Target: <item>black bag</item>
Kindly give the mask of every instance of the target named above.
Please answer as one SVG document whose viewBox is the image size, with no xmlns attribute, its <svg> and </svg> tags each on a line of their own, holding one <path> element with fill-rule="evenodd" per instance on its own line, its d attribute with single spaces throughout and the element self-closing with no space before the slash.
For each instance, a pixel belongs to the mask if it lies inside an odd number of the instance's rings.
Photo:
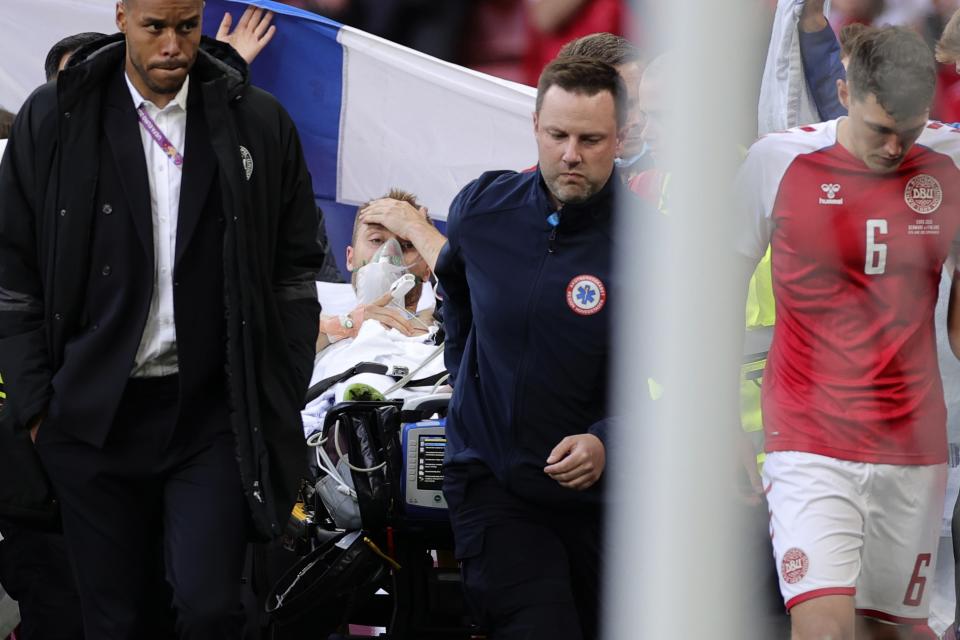
<svg viewBox="0 0 960 640">
<path fill-rule="evenodd" d="M 383 560 L 365 543 L 363 531 L 336 535 L 302 558 L 283 575 L 267 596 L 265 609 L 270 618 L 268 637 L 272 640 L 300 640 L 304 638 L 325 638 L 347 623 L 351 614 L 377 591 L 387 573 Z"/>
<path fill-rule="evenodd" d="M 400 442 L 401 410 L 402 403 L 398 401 L 380 402 L 349 402 L 336 405 L 329 410 L 325 418 L 323 433 L 332 439 L 346 438 L 349 459 L 351 466 L 372 471 L 361 471 L 351 468 L 351 475 L 357 496 L 363 528 L 368 531 L 382 531 L 395 520 L 400 506 L 401 492 L 402 455 Z"/>
</svg>

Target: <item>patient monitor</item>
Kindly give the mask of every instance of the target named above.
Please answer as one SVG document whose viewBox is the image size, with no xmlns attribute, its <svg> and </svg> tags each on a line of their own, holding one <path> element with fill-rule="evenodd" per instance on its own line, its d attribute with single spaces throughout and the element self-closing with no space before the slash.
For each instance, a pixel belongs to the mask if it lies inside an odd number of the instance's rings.
<svg viewBox="0 0 960 640">
<path fill-rule="evenodd" d="M 431 519 L 447 519 L 447 504 L 442 492 L 443 476 L 443 462 L 446 443 L 444 418 L 437 420 L 427 420 L 402 425 L 402 449 L 404 453 L 404 466 L 401 486 L 403 494 L 405 512 L 408 517 Z"/>
</svg>

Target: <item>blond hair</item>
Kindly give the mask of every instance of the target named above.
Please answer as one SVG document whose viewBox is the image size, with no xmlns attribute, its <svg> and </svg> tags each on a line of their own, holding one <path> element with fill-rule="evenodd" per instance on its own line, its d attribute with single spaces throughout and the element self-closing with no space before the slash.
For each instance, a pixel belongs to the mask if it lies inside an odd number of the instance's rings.
<svg viewBox="0 0 960 640">
<path fill-rule="evenodd" d="M 352 236 L 351 245 L 355 245 L 359 228 L 359 222 L 360 216 L 364 210 L 372 204 L 377 199 L 392 199 L 408 203 L 418 210 L 422 207 L 418 202 L 415 195 L 407 191 L 394 187 L 392 187 L 387 194 L 376 199 L 365 202 L 359 207 L 358 207 L 354 222 Z"/>
</svg>

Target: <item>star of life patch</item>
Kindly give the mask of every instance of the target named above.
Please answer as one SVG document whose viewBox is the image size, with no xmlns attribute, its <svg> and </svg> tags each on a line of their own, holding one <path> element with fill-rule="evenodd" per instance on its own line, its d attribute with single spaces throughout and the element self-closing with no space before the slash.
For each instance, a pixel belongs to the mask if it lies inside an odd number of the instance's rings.
<svg viewBox="0 0 960 640">
<path fill-rule="evenodd" d="M 566 290 L 566 297 L 567 303 L 571 310 L 579 315 L 588 316 L 598 313 L 605 305 L 606 299 L 606 291 L 603 282 L 595 276 L 585 274 L 576 276 L 569 283 Z"/>
</svg>

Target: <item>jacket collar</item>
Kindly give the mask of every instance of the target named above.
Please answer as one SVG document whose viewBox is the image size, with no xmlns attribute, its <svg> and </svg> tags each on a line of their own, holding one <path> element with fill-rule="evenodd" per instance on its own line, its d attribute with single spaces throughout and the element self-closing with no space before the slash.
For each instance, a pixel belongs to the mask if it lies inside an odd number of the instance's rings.
<svg viewBox="0 0 960 640">
<path fill-rule="evenodd" d="M 190 76 L 188 75 L 180 89 L 173 99 L 164 109 L 173 105 L 186 112 L 188 104 L 188 100 L 190 81 Z M 133 83 L 129 75 L 124 72 L 124 78 L 135 108 L 138 109 L 140 105 L 150 101 L 142 96 Z M 158 110 L 162 111 L 164 110 L 157 107 Z"/>
<path fill-rule="evenodd" d="M 590 221 L 610 217 L 615 203 L 615 196 L 619 182 L 616 171 L 613 171 L 604 186 L 584 202 L 572 204 L 563 204 L 560 210 L 562 225 L 568 228 L 590 223 Z M 549 214 L 553 212 L 554 208 L 551 202 L 548 188 L 538 165 L 536 170 L 537 196 Z"/>
<path fill-rule="evenodd" d="M 112 156 L 127 201 L 131 207 L 133 223 L 147 256 L 153 257 L 152 222 L 148 174 L 142 141 L 137 131 L 138 123 L 133 101 L 127 88 L 122 67 L 117 65 L 109 78 L 108 90 L 105 92 L 104 111 L 102 118 L 102 126 L 106 139 L 112 150 Z"/>
<path fill-rule="evenodd" d="M 118 66 L 122 66 L 126 56 L 125 38 L 122 32 L 96 40 L 77 50 L 70 58 L 66 67 L 59 75 L 57 81 L 58 98 L 61 110 L 69 110 L 87 95 L 91 87 L 104 85 Z M 223 80 L 226 84 L 227 96 L 232 99 L 241 94 L 249 84 L 249 70 L 245 62 L 231 46 L 203 36 L 198 55 L 188 77 L 201 83 Z"/>
<path fill-rule="evenodd" d="M 129 135 L 139 127 L 131 94 L 122 66 L 114 69 L 110 87 L 105 96 L 105 112 L 111 116 L 103 118 L 103 130 L 112 149 L 117 172 L 131 210 L 135 229 L 148 256 L 153 256 L 152 223 L 148 176 L 143 146 L 140 135 Z M 209 141 L 209 133 L 197 80 L 192 74 L 182 92 L 188 106 L 186 128 L 186 148 L 179 202 L 175 260 L 175 266 L 180 260 L 190 240 L 204 209 L 217 166 L 217 161 Z"/>
</svg>

